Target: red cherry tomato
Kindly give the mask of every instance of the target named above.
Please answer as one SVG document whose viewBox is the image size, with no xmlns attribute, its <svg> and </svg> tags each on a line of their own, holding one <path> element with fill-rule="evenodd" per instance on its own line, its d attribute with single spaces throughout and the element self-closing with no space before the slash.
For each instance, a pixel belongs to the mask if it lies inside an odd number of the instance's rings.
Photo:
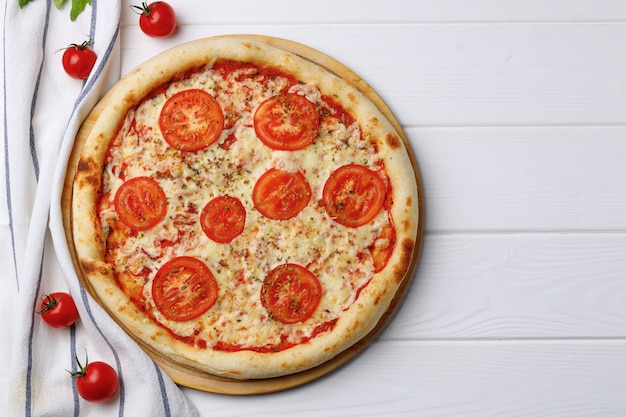
<svg viewBox="0 0 626 417">
<path fill-rule="evenodd" d="M 239 199 L 227 195 L 223 195 L 215 198 L 208 202 L 203 209 L 200 216 L 200 220 L 201 226 L 206 235 L 212 240 L 219 243 L 229 243 L 243 232 L 245 226 L 246 212 L 244 207 Z"/>
<path fill-rule="evenodd" d="M 75 322 L 78 317 L 78 312 L 74 301 L 70 294 L 62 292 L 55 292 L 44 297 L 41 304 L 39 313 L 40 313 L 44 321 L 49 325 L 56 328 L 62 328 L 71 326 Z"/>
<path fill-rule="evenodd" d="M 91 41 L 86 41 L 81 44 L 72 44 L 65 49 L 62 58 L 62 64 L 65 71 L 70 77 L 78 79 L 86 79 L 91 72 L 97 59 L 97 55 L 90 46 Z"/>
<path fill-rule="evenodd" d="M 355 164 L 349 164 L 339 168 L 331 174 L 324 187 L 322 198 L 322 202 L 327 213 L 332 219 L 345 226 L 355 228 L 365 224 L 374 218 L 382 208 L 386 197 L 386 187 L 384 182 L 378 174 L 364 166 Z"/>
<path fill-rule="evenodd" d="M 313 314 L 319 304 L 322 294 L 322 288 L 320 282 L 314 274 L 302 266 L 295 264 L 281 264 L 269 272 L 263 283 L 261 291 L 261 303 L 271 314 L 274 319 L 286 324 L 291 324 L 305 321 Z"/>
<path fill-rule="evenodd" d="M 84 368 L 76 358 L 79 367 L 79 371 L 70 374 L 76 379 L 76 387 L 80 396 L 86 400 L 92 402 L 104 402 L 114 397 L 119 389 L 119 378 L 117 372 L 108 364 L 104 362 L 94 362 L 90 363 L 86 360 Z"/>
<path fill-rule="evenodd" d="M 130 228 L 137 231 L 142 231 L 150 229 L 160 222 L 167 215 L 167 199 L 164 192 L 156 180 L 149 177 L 135 177 L 123 183 L 117 191 L 114 200 L 115 209 L 119 216 L 121 221 Z"/>
<path fill-rule="evenodd" d="M 153 37 L 166 37 L 171 35 L 176 28 L 176 17 L 174 9 L 166 2 L 159 1 L 148 4 L 144 1 L 141 6 L 131 6 L 136 10 L 140 12 L 139 24 L 142 31 L 147 35 Z"/>
<path fill-rule="evenodd" d="M 162 108 L 159 118 L 159 126 L 166 142 L 174 148 L 185 151 L 194 152 L 206 148 L 217 140 L 221 135 L 224 125 L 224 117 L 220 106 L 216 99 L 204 90 L 196 89 L 189 89 L 177 93 L 168 99 Z"/>
<path fill-rule="evenodd" d="M 184 321 L 196 318 L 211 308 L 217 299 L 218 293 L 218 287 L 215 277 L 206 265 L 198 259 L 187 256 L 181 256 L 170 260 L 157 271 L 152 286 L 152 292 L 156 306 L 167 319 L 175 321 Z"/>
<path fill-rule="evenodd" d="M 309 203 L 312 195 L 311 189 L 304 175 L 300 172 L 293 173 L 272 168 L 264 173 L 257 181 L 254 187 L 252 195 L 252 199 L 256 209 L 267 218 L 274 220 L 286 220 L 294 217 L 300 213 Z"/>
<path fill-rule="evenodd" d="M 315 104 L 311 102 L 304 97 L 293 93 L 287 93 L 269 98 L 258 107 L 254 115 L 254 126 L 256 134 L 263 143 L 272 149 L 281 150 L 296 150 L 303 149 L 314 141 L 318 133 L 320 117 Z"/>
</svg>

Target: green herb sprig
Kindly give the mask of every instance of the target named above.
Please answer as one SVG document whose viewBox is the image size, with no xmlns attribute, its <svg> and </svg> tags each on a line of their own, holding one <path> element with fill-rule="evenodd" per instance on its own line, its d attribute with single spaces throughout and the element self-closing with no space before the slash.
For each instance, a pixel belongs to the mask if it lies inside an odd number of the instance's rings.
<svg viewBox="0 0 626 417">
<path fill-rule="evenodd" d="M 71 0 L 70 20 L 75 21 L 79 14 L 83 12 L 87 5 L 91 5 L 93 0 Z M 54 0 L 54 5 L 55 3 L 56 8 L 60 10 L 67 0 Z M 18 4 L 20 8 L 22 8 L 33 0 L 18 0 Z"/>
</svg>

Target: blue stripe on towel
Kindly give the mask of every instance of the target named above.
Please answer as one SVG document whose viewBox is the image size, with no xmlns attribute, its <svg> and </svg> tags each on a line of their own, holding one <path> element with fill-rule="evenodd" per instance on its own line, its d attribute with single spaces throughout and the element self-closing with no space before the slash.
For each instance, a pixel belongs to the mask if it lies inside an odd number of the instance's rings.
<svg viewBox="0 0 626 417">
<path fill-rule="evenodd" d="M 3 22 L 3 91 L 4 133 L 4 147 L 5 153 L 4 157 L 6 194 L 7 208 L 9 220 L 9 228 L 11 236 L 11 244 L 15 276 L 16 289 L 19 293 L 19 277 L 17 263 L 17 257 L 15 245 L 15 238 L 13 216 L 11 192 L 11 179 L 9 167 L 9 154 L 8 131 L 8 115 L 7 86 L 6 53 L 6 29 L 8 2 L 5 2 L 5 8 Z"/>
<path fill-rule="evenodd" d="M 124 415 L 125 390 L 121 364 L 118 353 L 107 338 L 95 319 L 91 307 L 90 303 L 89 298 L 85 289 L 81 285 L 81 290 L 80 290 L 82 302 L 88 314 L 89 318 L 100 335 L 111 351 L 114 357 L 116 364 L 116 366 L 120 381 L 119 398 L 120 405 L 120 409 L 119 413 L 120 417 Z"/>
<path fill-rule="evenodd" d="M 38 310 L 38 306 L 39 302 L 37 296 L 40 290 L 43 274 L 43 263 L 45 248 L 45 243 L 43 243 L 41 251 L 42 253 L 41 261 L 39 269 L 38 278 L 35 294 L 35 298 L 31 318 L 29 333 L 27 355 L 27 369 L 26 376 L 25 399 L 25 416 L 29 417 L 32 413 L 32 379 L 33 357 L 33 343 L 35 319 L 35 315 Z"/>
<path fill-rule="evenodd" d="M 35 137 L 33 123 L 34 116 L 43 69 L 46 58 L 46 45 L 49 25 L 51 4 L 51 0 L 47 0 L 47 6 L 43 29 L 42 44 L 41 42 L 42 55 L 35 84 L 33 96 L 31 101 L 29 135 L 29 141 L 31 154 L 36 180 L 39 181 L 39 174 L 40 170 L 35 143 Z"/>
<path fill-rule="evenodd" d="M 72 324 L 70 327 L 70 349 L 71 353 L 70 362 L 72 365 L 72 372 L 76 372 L 78 370 L 75 361 L 76 356 L 77 358 L 76 345 L 76 324 Z M 73 393 L 74 417 L 78 417 L 80 414 L 80 404 L 79 395 L 75 383 L 73 383 L 73 387 L 72 389 Z"/>
<path fill-rule="evenodd" d="M 39 305 L 38 296 L 40 291 L 43 274 L 43 268 L 45 252 L 45 239 L 40 250 L 41 256 L 36 288 L 34 296 L 28 339 L 27 362 L 26 382 L 25 391 L 25 415 L 28 417 L 32 415 L 32 379 L 33 357 L 33 346 L 35 315 Z M 29 124 L 30 136 L 29 140 L 32 160 L 36 181 L 39 181 L 39 163 L 36 152 L 34 132 L 32 123 L 34 115 L 45 57 L 45 52 L 49 22 L 50 12 L 52 4 L 51 0 L 47 0 L 46 5 L 46 12 L 41 44 L 42 52 L 38 73 L 31 102 L 30 120 Z M 6 171 L 8 176 L 9 169 L 7 155 L 7 167 Z M 7 114 L 6 105 L 5 103 L 5 115 Z M 6 191 L 10 196 L 10 190 Z"/>
<path fill-rule="evenodd" d="M 155 361 L 153 361 L 155 368 L 155 372 L 156 372 L 163 401 L 164 413 L 165 417 L 171 417 L 171 413 L 169 405 L 169 400 L 166 389 L 162 373 L 162 371 Z"/>
</svg>

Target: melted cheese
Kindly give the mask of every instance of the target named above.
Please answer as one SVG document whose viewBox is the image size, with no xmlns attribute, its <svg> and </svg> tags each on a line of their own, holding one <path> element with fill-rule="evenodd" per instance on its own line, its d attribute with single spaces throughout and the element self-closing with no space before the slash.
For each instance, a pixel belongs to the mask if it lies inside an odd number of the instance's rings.
<svg viewBox="0 0 626 417">
<path fill-rule="evenodd" d="M 338 167 L 352 162 L 374 167 L 380 161 L 375 150 L 362 141 L 358 124 L 346 127 L 334 118 L 324 119 L 319 136 L 312 145 L 300 151 L 274 151 L 262 144 L 255 134 L 252 122 L 254 111 L 259 104 L 288 86 L 288 80 L 279 77 L 268 80 L 261 77 L 238 78 L 236 71 L 226 80 L 209 68 L 181 81 L 172 83 L 165 92 L 143 102 L 131 113 L 111 147 L 104 175 L 105 200 L 100 215 L 104 231 L 111 231 L 115 226 L 117 217 L 112 200 L 117 189 L 126 179 L 146 175 L 157 179 L 168 199 L 167 217 L 151 230 L 116 238 L 115 245 L 108 244 L 122 281 L 125 274 L 139 275 L 149 267 L 142 288 L 146 309 L 163 325 L 178 336 L 198 338 L 213 347 L 218 342 L 246 348 L 277 346 L 284 340 L 294 343 L 310 338 L 318 327 L 335 319 L 354 302 L 359 291 L 374 275 L 368 248 L 389 220 L 384 209 L 371 223 L 355 229 L 342 226 L 329 218 L 319 204 L 326 179 Z M 182 152 L 168 146 L 158 128 L 159 113 L 167 97 L 187 88 L 202 88 L 217 98 L 225 113 L 242 115 L 225 130 L 217 142 L 206 149 L 194 153 Z M 185 322 L 168 321 L 155 307 L 151 294 L 152 280 L 159 267 L 169 259 L 183 254 L 203 260 L 216 277 L 219 287 L 218 302 L 199 318 Z M 303 323 L 285 325 L 272 319 L 261 304 L 259 293 L 264 277 L 273 267 L 288 262 L 305 266 L 318 277 L 324 292 L 319 306 L 311 318 Z M 306 176 L 313 194 L 309 205 L 296 218 L 280 221 L 269 220 L 256 211 L 251 200 L 252 190 L 257 179 L 271 167 L 293 172 L 300 171 Z M 213 198 L 225 194 L 238 198 L 245 207 L 247 215 L 244 232 L 228 244 L 216 244 L 204 234 L 199 223 L 199 214 L 206 203 Z M 290 91 L 302 94 L 322 108 L 326 105 L 315 85 L 297 84 Z M 226 149 L 218 146 L 233 134 L 237 140 Z"/>
</svg>

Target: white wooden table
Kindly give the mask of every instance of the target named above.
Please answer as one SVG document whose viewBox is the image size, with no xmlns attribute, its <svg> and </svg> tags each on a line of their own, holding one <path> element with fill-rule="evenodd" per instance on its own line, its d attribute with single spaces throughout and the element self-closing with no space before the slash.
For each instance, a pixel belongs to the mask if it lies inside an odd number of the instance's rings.
<svg viewBox="0 0 626 417">
<path fill-rule="evenodd" d="M 178 13 L 179 31 L 169 39 L 151 39 L 141 34 L 135 14 L 128 8 L 133 0 L 122 1 L 121 52 L 123 73 L 163 50 L 189 40 L 221 34 L 258 34 L 291 39 L 330 55 L 355 71 L 378 92 L 396 115 L 409 138 L 422 175 L 426 212 L 422 254 L 404 303 L 385 332 L 358 357 L 328 376 L 289 391 L 259 396 L 237 397 L 184 389 L 203 416 L 533 416 L 626 416 L 626 1 L 581 0 L 372 0 L 352 1 L 322 0 L 299 2 L 283 0 L 169 0 Z"/>
</svg>

